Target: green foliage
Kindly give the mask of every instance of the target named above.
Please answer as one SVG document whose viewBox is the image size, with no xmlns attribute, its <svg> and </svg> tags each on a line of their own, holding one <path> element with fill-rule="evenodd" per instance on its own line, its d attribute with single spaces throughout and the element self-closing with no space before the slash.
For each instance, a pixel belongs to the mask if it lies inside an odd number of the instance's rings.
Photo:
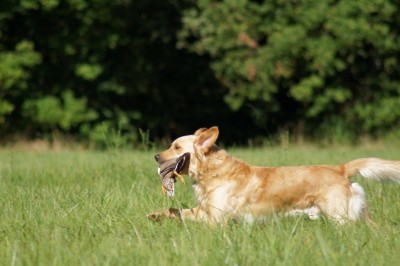
<svg viewBox="0 0 400 266">
<path fill-rule="evenodd" d="M 0 68 L 1 78 L 0 80 L 2 89 L 6 90 L 10 90 L 13 86 L 17 86 L 23 89 L 27 88 L 26 80 L 29 76 L 29 72 L 23 67 L 30 67 L 40 63 L 40 55 L 34 51 L 33 43 L 29 41 L 22 41 L 17 43 L 14 51 L 10 52 L 2 52 L 0 55 Z"/>
<path fill-rule="evenodd" d="M 25 0 L 17 3 L 11 0 L 5 0 L 0 3 L 0 122 L 0 137 L 19 133 L 34 138 L 55 132 L 74 136 L 78 139 L 87 140 L 94 145 L 108 146 L 114 135 L 121 135 L 129 144 L 131 140 L 139 141 L 138 128 L 144 128 L 156 133 L 155 138 L 162 138 L 169 131 L 184 133 L 190 132 L 201 125 L 209 124 L 208 118 L 213 112 L 216 120 L 226 119 L 226 108 L 221 101 L 223 90 L 219 89 L 209 70 L 207 60 L 176 48 L 176 34 L 180 26 L 180 12 L 192 1 L 163 1 L 159 2 L 143 1 L 70 0 L 66 1 L 50 0 Z M 211 106 L 216 106 L 214 110 L 202 108 L 205 101 Z M 186 112 L 189 105 L 192 112 Z"/>
<path fill-rule="evenodd" d="M 68 131 L 75 126 L 93 120 L 97 118 L 97 113 L 93 110 L 87 108 L 87 102 L 86 98 L 76 99 L 71 91 L 67 90 L 62 94 L 61 99 L 53 96 L 48 96 L 42 97 L 36 100 L 27 100 L 24 104 L 24 116 L 31 118 L 35 122 L 41 125 L 52 127 L 59 127 L 60 129 Z"/>
<path fill-rule="evenodd" d="M 399 127 L 400 115 L 395 106 L 399 106 L 400 93 L 399 78 L 400 68 L 398 64 L 400 49 L 398 44 L 400 39 L 397 25 L 400 6 L 390 1 L 302 1 L 217 1 L 198 1 L 196 6 L 185 11 L 183 20 L 184 26 L 179 35 L 180 39 L 179 45 L 199 54 L 208 54 L 212 57 L 211 64 L 216 77 L 229 91 L 225 98 L 227 103 L 234 111 L 242 108 L 248 103 L 259 104 L 266 116 L 276 116 L 282 113 L 289 113 L 288 108 L 292 109 L 292 114 L 286 114 L 289 123 L 298 124 L 299 120 L 315 128 L 334 117 L 338 117 L 352 130 L 360 132 L 371 132 Z"/>
<path fill-rule="evenodd" d="M 77 76 L 81 77 L 86 80 L 94 80 L 101 74 L 102 70 L 101 66 L 98 64 L 93 65 L 91 64 L 80 64 L 76 66 L 76 71 L 75 71 Z"/>
<path fill-rule="evenodd" d="M 355 106 L 355 113 L 362 118 L 364 122 L 362 125 L 365 130 L 372 130 L 378 126 L 382 124 L 394 124 L 398 123 L 400 115 L 400 97 L 396 96 L 382 96 L 377 100 L 372 103 L 367 105 L 363 105 L 359 103 Z"/>
<path fill-rule="evenodd" d="M 127 121 L 122 118 L 121 119 L 116 130 L 115 125 L 112 121 L 106 120 L 101 123 L 97 123 L 94 127 L 89 126 L 88 124 L 84 124 L 81 128 L 80 132 L 82 136 L 83 136 L 90 140 L 90 146 L 93 148 L 109 149 L 115 148 L 119 148 L 133 145 L 138 143 L 138 135 L 135 128 L 128 124 Z"/>
<path fill-rule="evenodd" d="M 66 0 L 25 0 L 21 1 L 3 0 L 0 4 L 0 138 L 17 134 L 33 138 L 57 132 L 104 146 L 108 145 L 109 138 L 104 136 L 121 135 L 129 142 L 134 139 L 140 142 L 139 128 L 149 129 L 152 137 L 156 139 L 190 133 L 198 127 L 218 124 L 226 134 L 226 142 L 246 142 L 248 138 L 277 134 L 288 130 L 296 134 L 320 137 L 334 121 L 350 134 L 383 134 L 399 129 L 400 67 L 400 41 L 399 20 L 400 5 L 390 0 L 333 1 L 329 0 L 313 1 L 187 0 L 146 1 Z"/>
<path fill-rule="evenodd" d="M 0 125 L 4 123 L 6 116 L 12 112 L 15 108 L 15 104 L 11 99 L 15 96 L 26 91 L 28 87 L 28 83 L 27 81 L 30 76 L 29 68 L 30 68 L 40 63 L 41 59 L 40 55 L 34 51 L 34 46 L 32 42 L 25 40 L 17 43 L 14 50 L 10 51 L 2 51 L 0 42 Z"/>
</svg>

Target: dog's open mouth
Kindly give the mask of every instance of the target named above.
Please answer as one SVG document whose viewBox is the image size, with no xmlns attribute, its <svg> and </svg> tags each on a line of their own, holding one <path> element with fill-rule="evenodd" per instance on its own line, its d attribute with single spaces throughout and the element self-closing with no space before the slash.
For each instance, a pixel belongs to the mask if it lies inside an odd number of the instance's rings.
<svg viewBox="0 0 400 266">
<path fill-rule="evenodd" d="M 180 181 L 185 185 L 185 181 L 183 177 L 180 173 L 184 167 L 190 156 L 190 154 L 189 153 L 185 153 L 177 158 L 169 160 L 161 164 L 158 168 L 158 173 L 160 177 L 162 184 L 162 189 L 163 193 L 168 195 L 169 196 L 174 196 L 175 188 L 174 190 L 176 179 L 176 177 L 179 177 Z"/>
</svg>

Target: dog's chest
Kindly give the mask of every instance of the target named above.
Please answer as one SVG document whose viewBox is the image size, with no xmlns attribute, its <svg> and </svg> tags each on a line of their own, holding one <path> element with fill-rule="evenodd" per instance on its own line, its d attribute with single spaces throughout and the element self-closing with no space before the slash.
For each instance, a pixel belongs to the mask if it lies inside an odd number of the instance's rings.
<svg viewBox="0 0 400 266">
<path fill-rule="evenodd" d="M 193 185 L 194 190 L 196 198 L 199 204 L 205 208 L 214 210 L 229 211 L 238 206 L 238 202 L 239 200 L 237 196 L 234 192 L 237 186 L 236 182 L 226 182 L 219 184 L 218 183 L 210 184 L 207 187 L 201 184 L 197 184 Z"/>
<path fill-rule="evenodd" d="M 247 221 L 251 222 L 256 218 L 259 208 L 260 208 L 258 200 L 261 194 L 266 192 L 262 188 L 262 184 L 261 179 L 254 175 L 249 178 L 236 180 L 229 180 L 225 179 L 215 180 L 209 180 L 209 182 L 196 184 L 193 185 L 196 198 L 201 209 L 212 219 L 219 221 L 229 218 L 243 218 Z"/>
</svg>

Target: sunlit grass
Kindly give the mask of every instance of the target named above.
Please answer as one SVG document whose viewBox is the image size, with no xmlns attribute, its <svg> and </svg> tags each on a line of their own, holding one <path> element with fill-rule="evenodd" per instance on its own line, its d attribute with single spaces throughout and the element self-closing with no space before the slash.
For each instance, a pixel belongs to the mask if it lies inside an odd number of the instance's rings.
<svg viewBox="0 0 400 266">
<path fill-rule="evenodd" d="M 400 186 L 392 184 L 378 184 L 355 178 L 366 189 L 373 218 L 377 225 L 374 229 L 363 222 L 353 223 L 339 227 L 324 219 L 310 221 L 304 217 L 287 218 L 282 216 L 272 216 L 263 224 L 250 225 L 239 223 L 232 223 L 225 227 L 211 228 L 201 223 L 183 223 L 174 221 L 150 222 L 144 217 L 148 212 L 169 207 L 189 207 L 194 205 L 193 193 L 189 185 L 177 184 L 176 198 L 166 198 L 162 194 L 153 156 L 154 152 L 131 151 L 93 152 L 84 151 L 32 152 L 13 150 L 0 151 L 0 265 L 396 265 L 400 259 Z M 288 165 L 337 163 L 360 157 L 373 156 L 400 160 L 400 147 L 378 145 L 367 147 L 351 147 L 319 148 L 315 146 L 281 147 L 250 149 L 234 149 L 230 152 L 256 165 Z"/>
</svg>

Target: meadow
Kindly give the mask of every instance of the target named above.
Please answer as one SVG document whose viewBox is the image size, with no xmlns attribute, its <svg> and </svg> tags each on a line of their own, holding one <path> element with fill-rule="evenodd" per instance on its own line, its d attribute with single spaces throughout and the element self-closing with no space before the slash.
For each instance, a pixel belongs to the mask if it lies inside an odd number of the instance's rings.
<svg viewBox="0 0 400 266">
<path fill-rule="evenodd" d="M 372 227 L 363 221 L 338 226 L 323 218 L 313 222 L 305 217 L 286 217 L 282 215 L 272 215 L 262 224 L 231 223 L 224 227 L 211 228 L 202 223 L 172 221 L 150 222 L 145 217 L 146 213 L 169 207 L 191 207 L 195 204 L 189 178 L 185 176 L 188 185 L 177 184 L 175 198 L 168 198 L 162 195 L 159 178 L 156 172 L 157 165 L 153 157 L 156 151 L 129 151 L 125 150 L 93 151 L 68 150 L 54 151 L 40 151 L 3 148 L 0 152 L 0 265 L 249 265 L 398 265 L 400 260 L 400 185 L 385 183 L 374 183 L 357 177 L 352 180 L 359 182 L 366 190 L 372 216 L 376 225 Z M 369 144 L 357 146 L 344 145 L 328 146 L 303 145 L 228 149 L 231 153 L 253 164 L 274 166 L 308 164 L 334 164 L 361 157 L 371 156 L 400 160 L 400 144 Z"/>
</svg>

